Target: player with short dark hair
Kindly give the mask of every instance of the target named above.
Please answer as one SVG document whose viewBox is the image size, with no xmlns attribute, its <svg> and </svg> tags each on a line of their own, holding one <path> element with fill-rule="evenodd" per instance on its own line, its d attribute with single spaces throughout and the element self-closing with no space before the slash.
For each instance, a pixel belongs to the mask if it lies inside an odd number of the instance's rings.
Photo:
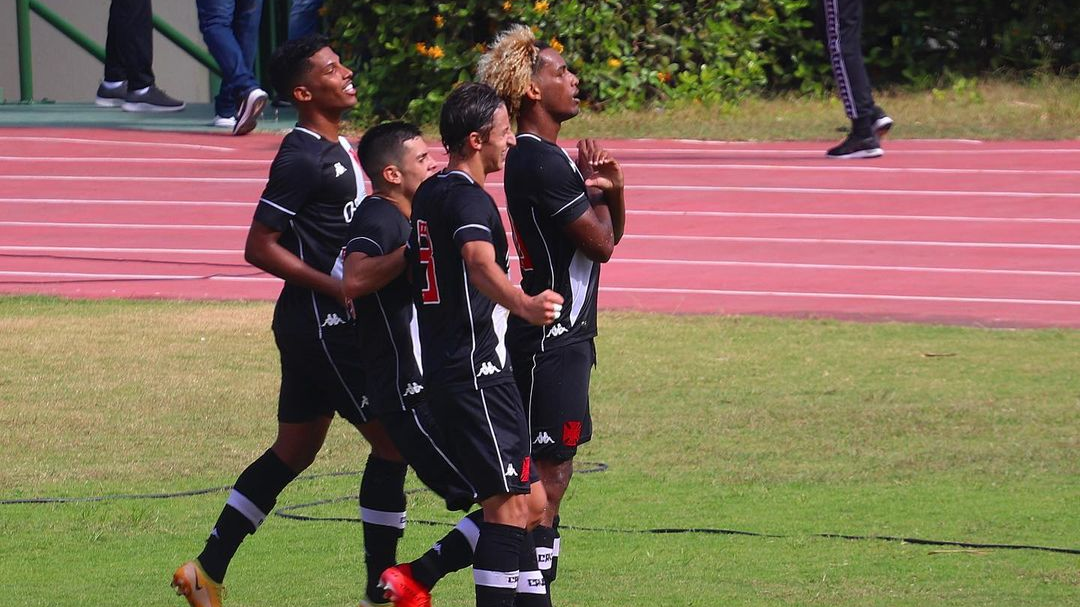
<svg viewBox="0 0 1080 607">
<path fill-rule="evenodd" d="M 550 290 L 528 296 L 516 288 L 508 279 L 508 246 L 499 211 L 483 188 L 487 175 L 501 169 L 514 140 L 506 107 L 491 86 L 468 82 L 451 93 L 442 108 L 440 126 L 443 142 L 450 154 L 448 167 L 423 183 L 415 194 L 407 255 L 413 278 L 413 298 L 417 308 L 426 394 L 434 414 L 449 440 L 452 455 L 477 491 L 483 511 L 473 562 L 477 607 L 512 605 L 518 588 L 521 565 L 519 558 L 530 519 L 538 517 L 543 494 L 538 487 L 530 505 L 530 486 L 536 477 L 532 474 L 527 423 L 504 343 L 507 312 L 538 326 L 552 323 L 560 314 L 562 298 Z"/>
<path fill-rule="evenodd" d="M 368 573 L 366 605 L 383 604 L 378 575 L 396 561 L 396 546 L 405 524 L 405 463 L 386 433 L 366 408 L 364 375 L 355 334 L 342 294 L 339 252 L 346 241 L 347 227 L 365 193 L 362 176 L 350 144 L 338 134 L 343 113 L 357 104 L 352 74 L 322 37 L 290 41 L 276 51 L 270 68 L 283 90 L 289 92 L 300 116 L 297 126 L 285 136 L 270 169 L 269 179 L 260 199 L 246 240 L 245 257 L 249 263 L 286 281 L 275 306 L 272 328 L 280 354 L 282 375 L 278 405 L 278 429 L 275 443 L 243 472 L 236 481 L 201 554 L 176 570 L 172 585 L 195 607 L 221 607 L 221 586 L 230 561 L 244 539 L 255 532 L 272 511 L 279 493 L 314 460 L 322 445 L 334 415 L 339 414 L 359 429 L 372 447 L 359 492 Z"/>
<path fill-rule="evenodd" d="M 589 408 L 589 381 L 595 362 L 596 310 L 600 265 L 609 260 L 623 234 L 625 219 L 622 170 L 610 154 L 593 140 L 580 140 L 576 162 L 556 143 L 562 123 L 579 114 L 578 81 L 558 51 L 536 40 L 530 28 L 518 25 L 502 33 L 479 62 L 477 79 L 491 84 L 508 103 L 518 123 L 517 145 L 508 155 L 504 179 L 508 210 L 521 269 L 521 286 L 526 295 L 554 290 L 564 298 L 563 316 L 550 326 L 536 327 L 511 317 L 507 331 L 507 341 L 514 372 L 530 422 L 532 454 L 549 502 L 542 523 L 533 532 L 540 567 L 549 586 L 556 576 L 560 544 L 558 532 L 559 507 L 573 473 L 573 460 L 579 446 L 592 439 L 592 426 Z"/>
</svg>

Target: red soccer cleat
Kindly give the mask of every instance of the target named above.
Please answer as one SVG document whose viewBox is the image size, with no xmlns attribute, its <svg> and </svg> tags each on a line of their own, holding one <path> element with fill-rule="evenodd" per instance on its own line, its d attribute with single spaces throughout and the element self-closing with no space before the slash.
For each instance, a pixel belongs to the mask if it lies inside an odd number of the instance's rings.
<svg viewBox="0 0 1080 607">
<path fill-rule="evenodd" d="M 428 590 L 413 578 L 410 564 L 400 564 L 386 569 L 380 577 L 379 587 L 385 590 L 386 598 L 390 600 L 395 607 L 431 607 L 431 596 Z"/>
</svg>

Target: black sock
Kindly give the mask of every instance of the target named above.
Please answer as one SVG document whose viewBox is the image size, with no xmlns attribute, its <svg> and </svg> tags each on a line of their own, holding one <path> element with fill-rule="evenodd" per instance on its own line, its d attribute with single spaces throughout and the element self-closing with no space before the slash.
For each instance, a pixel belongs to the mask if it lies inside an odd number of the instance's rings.
<svg viewBox="0 0 1080 607">
<path fill-rule="evenodd" d="M 380 598 L 383 592 L 378 589 L 379 578 L 384 570 L 396 564 L 396 547 L 405 527 L 406 517 L 406 497 L 404 491 L 406 464 L 382 459 L 373 455 L 368 458 L 362 478 L 359 495 L 363 531 L 368 597 L 374 599 Z"/>
<path fill-rule="evenodd" d="M 519 575 L 518 565 L 520 550 L 526 532 L 522 528 L 494 523 L 484 522 L 480 527 L 480 533 L 474 558 L 474 576 L 477 607 L 513 607 Z"/>
<path fill-rule="evenodd" d="M 411 563 L 413 578 L 429 590 L 440 580 L 448 574 L 472 566 L 474 553 L 480 532 L 480 525 L 483 521 L 483 510 L 476 510 L 465 517 L 445 536 L 423 555 Z"/>
<path fill-rule="evenodd" d="M 268 450 L 247 467 L 238 478 L 203 550 L 197 558 L 207 575 L 219 583 L 223 581 L 229 564 L 240 544 L 247 536 L 253 534 L 273 509 L 278 495 L 297 475 L 272 450 Z"/>
<path fill-rule="evenodd" d="M 546 588 L 546 584 L 537 564 L 537 553 L 532 534 L 526 533 L 522 542 L 519 557 L 519 578 L 514 603 L 515 607 L 550 607 L 551 603 Z"/>
</svg>

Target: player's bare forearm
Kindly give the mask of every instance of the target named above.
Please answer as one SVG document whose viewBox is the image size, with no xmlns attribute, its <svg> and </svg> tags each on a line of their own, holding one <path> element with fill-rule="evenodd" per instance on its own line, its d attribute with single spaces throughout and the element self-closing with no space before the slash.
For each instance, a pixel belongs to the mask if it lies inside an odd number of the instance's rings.
<svg viewBox="0 0 1080 607">
<path fill-rule="evenodd" d="M 462 256 L 469 274 L 469 280 L 479 291 L 492 300 L 506 308 L 509 312 L 530 323 L 538 326 L 550 324 L 560 316 L 563 297 L 554 291 L 548 290 L 531 297 L 515 287 L 500 266 L 495 262 L 494 248 L 490 243 L 483 241 L 472 241 L 462 247 Z"/>
<path fill-rule="evenodd" d="M 482 293 L 492 300 L 506 308 L 512 313 L 517 314 L 523 306 L 526 295 L 512 284 L 506 274 L 495 260 L 495 251 L 491 243 L 483 241 L 472 241 L 463 245 L 461 253 L 468 272 L 470 282 Z"/>
<path fill-rule="evenodd" d="M 344 266 L 343 285 L 345 299 L 353 299 L 371 294 L 383 288 L 403 272 L 406 266 L 403 246 L 386 255 L 376 256 L 369 256 L 363 253 L 355 252 L 350 254 L 346 257 Z"/>
<path fill-rule="evenodd" d="M 281 233 L 257 221 L 253 221 L 247 237 L 245 248 L 245 260 L 253 266 L 293 284 L 314 290 L 336 299 L 340 298 L 341 290 L 340 281 L 310 266 L 278 243 Z"/>
</svg>

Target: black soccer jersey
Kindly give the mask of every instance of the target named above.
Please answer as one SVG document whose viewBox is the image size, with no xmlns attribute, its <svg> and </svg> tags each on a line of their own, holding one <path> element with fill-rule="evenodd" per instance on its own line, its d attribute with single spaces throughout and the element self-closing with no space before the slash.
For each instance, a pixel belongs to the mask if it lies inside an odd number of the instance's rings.
<svg viewBox="0 0 1080 607">
<path fill-rule="evenodd" d="M 478 240 L 490 242 L 494 246 L 497 262 L 504 271 L 508 271 L 508 249 L 504 227 L 493 199 L 466 174 L 460 171 L 443 171 L 427 179 L 416 192 L 413 203 L 412 228 L 407 252 L 412 273 L 413 296 L 418 315 L 425 385 L 429 389 L 461 390 L 482 388 L 514 380 L 504 344 L 507 310 L 481 293 L 471 284 L 460 249 L 467 243 Z"/>
<path fill-rule="evenodd" d="M 516 317 L 510 318 L 507 340 L 515 352 L 538 352 L 588 339 L 596 335 L 596 309 L 600 264 L 592 261 L 572 243 L 564 231 L 565 227 L 586 212 L 590 206 L 583 178 L 575 163 L 559 146 L 530 133 L 517 135 L 517 145 L 508 152 L 504 176 L 507 205 L 519 258 L 522 288 L 528 295 L 535 295 L 549 288 L 564 296 L 563 312 L 559 320 L 547 327 L 535 327 Z"/>
<path fill-rule="evenodd" d="M 344 137 L 332 142 L 307 129 L 297 127 L 285 137 L 271 166 L 269 179 L 255 212 L 254 219 L 281 232 L 280 244 L 316 270 L 341 278 L 340 253 L 346 241 L 348 225 L 365 192 L 359 164 L 351 147 Z M 285 282 L 275 308 L 273 325 L 274 331 L 322 338 L 324 330 L 349 324 L 350 320 L 342 302 L 307 288 Z"/>
<path fill-rule="evenodd" d="M 362 358 L 367 378 L 367 394 L 373 411 L 381 413 L 411 409 L 423 398 L 419 344 L 410 284 L 406 272 L 402 273 L 378 291 L 355 300 L 357 329 L 362 347 Z M 389 254 L 406 244 L 411 230 L 408 219 L 389 201 L 377 196 L 368 196 L 360 205 L 349 227 L 349 239 L 346 245 L 346 254 L 358 252 L 374 257 Z"/>
</svg>

